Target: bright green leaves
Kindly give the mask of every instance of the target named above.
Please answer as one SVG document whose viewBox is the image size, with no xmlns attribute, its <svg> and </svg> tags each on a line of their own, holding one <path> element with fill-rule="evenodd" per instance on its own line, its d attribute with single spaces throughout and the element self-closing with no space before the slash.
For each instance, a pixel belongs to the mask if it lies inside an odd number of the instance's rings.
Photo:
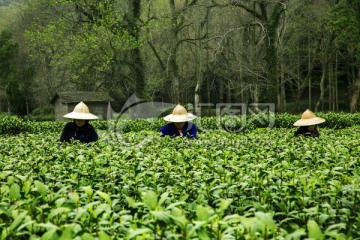
<svg viewBox="0 0 360 240">
<path fill-rule="evenodd" d="M 9 193 L 9 198 L 12 200 L 16 200 L 20 198 L 21 197 L 20 192 L 20 186 L 18 184 L 14 183 L 13 183 L 10 188 Z"/>
<path fill-rule="evenodd" d="M 158 211 L 152 211 L 149 213 L 157 219 L 165 223 L 166 224 L 171 224 L 171 215 L 167 212 L 160 210 Z"/>
<path fill-rule="evenodd" d="M 232 199 L 221 199 L 220 205 L 220 209 L 223 211 L 224 211 L 229 207 L 232 202 Z"/>
<path fill-rule="evenodd" d="M 96 191 L 95 195 L 96 194 L 98 195 L 105 200 L 109 205 L 110 206 L 112 206 L 112 201 L 109 195 L 105 193 L 100 191 Z"/>
<path fill-rule="evenodd" d="M 132 229 L 130 230 L 128 235 L 127 237 L 128 239 L 132 239 L 136 237 L 138 238 L 136 239 L 147 239 L 151 236 L 147 233 L 151 233 L 151 229 L 147 228 L 140 228 L 138 229 L 132 230 Z"/>
<path fill-rule="evenodd" d="M 25 218 L 27 214 L 27 212 L 25 211 L 21 213 L 20 214 L 17 210 L 13 210 L 11 215 L 12 215 L 13 220 L 10 226 L 8 227 L 3 228 L 2 232 L 1 233 L 1 237 L 0 239 L 7 239 L 9 236 L 14 235 L 15 235 L 16 231 L 16 228 L 22 223 Z"/>
<path fill-rule="evenodd" d="M 15 236 L 24 235 L 39 239 L 105 239 L 117 237 L 127 239 L 164 239 L 168 238 L 195 239 L 272 239 L 276 238 L 291 239 L 311 238 L 316 239 L 344 239 L 357 233 L 353 223 L 358 221 L 359 207 L 359 182 L 357 177 L 360 173 L 355 155 L 359 155 L 360 128 L 354 127 L 340 132 L 330 129 L 322 129 L 323 139 L 293 138 L 293 131 L 282 129 L 263 130 L 255 129 L 251 132 L 236 135 L 220 131 L 201 133 L 198 140 L 156 138 L 158 132 L 147 131 L 142 134 L 124 133 L 124 138 L 132 140 L 134 144 L 139 143 L 147 136 L 153 136 L 156 141 L 138 148 L 127 148 L 125 143 L 106 140 L 85 148 L 79 144 L 57 145 L 57 133 L 37 134 L 24 134 L 20 136 L 0 136 L 0 166 L 3 170 L 0 174 L 0 224 L 2 237 L 9 239 Z M 100 131 L 103 136 L 108 133 Z"/>
<path fill-rule="evenodd" d="M 50 214 L 48 216 L 49 219 L 51 219 L 59 215 L 65 213 L 67 213 L 71 210 L 68 208 L 64 207 L 61 207 L 51 210 Z"/>
<path fill-rule="evenodd" d="M 48 192 L 45 186 L 42 182 L 38 181 L 35 181 L 34 183 L 37 190 L 41 195 L 43 197 L 45 197 L 46 196 Z"/>
<path fill-rule="evenodd" d="M 202 206 L 200 205 L 198 205 L 196 209 L 196 215 L 198 220 L 201 221 L 208 222 L 212 213 L 213 212 L 211 208 Z"/>
<path fill-rule="evenodd" d="M 143 196 L 143 202 L 148 206 L 150 210 L 155 210 L 158 204 L 158 200 L 157 199 L 158 197 L 156 193 L 152 191 L 150 191 L 146 192 Z"/>
<path fill-rule="evenodd" d="M 323 240 L 324 239 L 324 235 L 321 230 L 319 226 L 315 221 L 311 220 L 309 220 L 307 224 L 308 234 L 309 237 L 313 239 L 319 240 Z"/>
<path fill-rule="evenodd" d="M 88 197 L 92 197 L 93 193 L 93 189 L 89 186 L 84 186 L 86 187 L 82 187 L 82 188 L 84 191 L 88 196 Z"/>
<path fill-rule="evenodd" d="M 69 198 L 76 204 L 78 204 L 80 198 L 78 194 L 76 193 L 78 192 L 72 192 L 70 193 L 69 194 Z"/>
</svg>

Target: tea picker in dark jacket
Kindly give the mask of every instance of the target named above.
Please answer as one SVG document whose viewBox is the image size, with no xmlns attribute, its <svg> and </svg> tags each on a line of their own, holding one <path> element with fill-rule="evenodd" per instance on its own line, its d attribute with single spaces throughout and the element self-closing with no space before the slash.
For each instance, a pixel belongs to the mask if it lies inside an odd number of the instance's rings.
<svg viewBox="0 0 360 240">
<path fill-rule="evenodd" d="M 295 122 L 293 125 L 299 127 L 295 133 L 293 134 L 296 136 L 306 136 L 319 137 L 320 135 L 317 129 L 317 124 L 321 124 L 321 123 L 325 122 L 325 119 L 318 117 L 316 117 L 314 113 L 308 109 L 302 114 L 302 115 L 301 119 Z"/>
<path fill-rule="evenodd" d="M 65 142 L 70 142 L 71 139 L 78 140 L 84 143 L 94 142 L 98 140 L 98 135 L 94 127 L 89 124 L 89 120 L 93 120 L 98 119 L 98 117 L 90 113 L 89 109 L 85 103 L 81 102 L 75 106 L 74 111 L 63 116 L 66 118 L 73 119 L 73 121 L 68 123 L 65 125 L 61 135 L 60 140 L 62 142 L 67 141 Z"/>
<path fill-rule="evenodd" d="M 191 138 L 196 138 L 196 125 L 190 121 L 198 117 L 192 114 L 187 112 L 185 108 L 179 104 L 173 109 L 173 110 L 172 114 L 170 114 L 164 117 L 164 120 L 171 122 L 165 125 L 160 128 L 160 132 L 162 133 L 161 137 L 168 136 L 181 136 Z"/>
</svg>

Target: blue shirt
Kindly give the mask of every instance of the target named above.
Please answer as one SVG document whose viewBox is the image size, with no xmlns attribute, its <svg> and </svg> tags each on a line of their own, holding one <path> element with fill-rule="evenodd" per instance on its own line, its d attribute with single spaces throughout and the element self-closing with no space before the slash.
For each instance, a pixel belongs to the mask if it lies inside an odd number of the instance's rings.
<svg viewBox="0 0 360 240">
<path fill-rule="evenodd" d="M 162 133 L 161 137 L 168 136 L 180 136 L 180 133 L 183 137 L 196 138 L 196 126 L 194 123 L 190 122 L 185 122 L 184 126 L 180 129 L 182 130 L 180 132 L 179 130 L 174 123 L 170 123 L 165 125 L 160 128 L 160 132 Z"/>
</svg>

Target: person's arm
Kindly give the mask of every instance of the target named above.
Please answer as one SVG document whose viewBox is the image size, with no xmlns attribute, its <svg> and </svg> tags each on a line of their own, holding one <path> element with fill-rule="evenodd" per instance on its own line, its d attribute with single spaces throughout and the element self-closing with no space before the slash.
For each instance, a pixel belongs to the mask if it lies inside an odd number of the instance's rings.
<svg viewBox="0 0 360 240">
<path fill-rule="evenodd" d="M 91 125 L 89 123 L 88 129 L 88 133 L 85 140 L 86 143 L 92 142 L 96 142 L 98 139 L 98 135 L 95 128 Z"/>
<path fill-rule="evenodd" d="M 96 142 L 98 139 L 98 135 L 94 127 L 93 126 L 91 132 L 90 136 L 90 140 L 89 138 L 90 142 Z"/>
<path fill-rule="evenodd" d="M 315 137 L 319 137 L 320 135 L 319 130 L 318 132 L 317 127 L 315 127 L 312 132 L 312 136 Z"/>
<path fill-rule="evenodd" d="M 69 123 L 65 125 L 62 131 L 60 138 L 60 142 L 69 142 L 71 137 L 70 134 L 70 127 Z"/>
<path fill-rule="evenodd" d="M 190 138 L 195 138 L 196 140 L 197 136 L 196 134 L 197 130 L 196 125 L 194 123 L 190 123 L 190 122 L 188 123 L 192 125 L 188 133 L 188 134 Z"/>
<path fill-rule="evenodd" d="M 294 133 L 295 138 L 296 137 L 302 134 L 300 132 L 299 130 L 300 129 L 296 130 Z"/>
<path fill-rule="evenodd" d="M 168 129 L 167 125 L 165 125 L 160 128 L 160 132 L 162 133 L 161 137 L 163 137 L 167 135 L 168 133 Z"/>
<path fill-rule="evenodd" d="M 294 136 L 296 137 L 302 134 L 303 134 L 301 127 L 300 127 L 294 132 Z"/>
</svg>

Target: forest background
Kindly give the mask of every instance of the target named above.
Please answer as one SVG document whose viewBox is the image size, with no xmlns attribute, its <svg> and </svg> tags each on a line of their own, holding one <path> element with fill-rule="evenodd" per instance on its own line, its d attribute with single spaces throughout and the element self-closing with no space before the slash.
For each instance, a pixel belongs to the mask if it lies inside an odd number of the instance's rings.
<svg viewBox="0 0 360 240">
<path fill-rule="evenodd" d="M 193 103 L 197 112 L 199 103 L 215 104 L 220 103 L 275 103 L 277 112 L 299 113 L 309 108 L 315 111 L 339 111 L 354 112 L 359 111 L 360 73 L 360 0 L 0 0 L 0 111 L 21 115 L 26 115 L 36 111 L 41 112 L 51 111 L 50 101 L 57 91 L 99 91 L 108 93 L 116 100 L 111 104 L 114 110 L 119 111 L 126 100 L 135 93 L 142 100 L 175 103 Z"/>
</svg>

